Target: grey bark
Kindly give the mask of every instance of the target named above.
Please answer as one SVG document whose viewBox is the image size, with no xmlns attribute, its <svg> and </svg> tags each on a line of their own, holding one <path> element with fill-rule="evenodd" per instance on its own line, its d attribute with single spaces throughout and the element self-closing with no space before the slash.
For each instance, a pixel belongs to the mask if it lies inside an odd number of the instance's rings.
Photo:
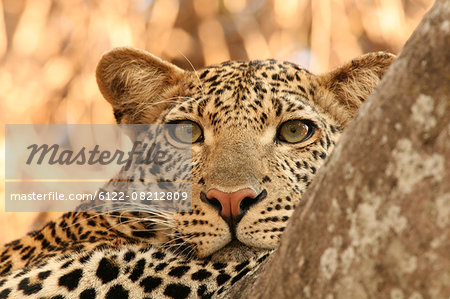
<svg viewBox="0 0 450 299">
<path fill-rule="evenodd" d="M 377 90 L 362 108 L 358 116 L 347 129 L 327 163 L 322 168 L 304 198 L 305 204 L 295 212 L 282 238 L 280 246 L 268 261 L 254 273 L 238 283 L 222 297 L 252 298 L 450 298 L 450 6 L 450 0 L 438 0 L 425 16 L 384 78 Z"/>
</svg>

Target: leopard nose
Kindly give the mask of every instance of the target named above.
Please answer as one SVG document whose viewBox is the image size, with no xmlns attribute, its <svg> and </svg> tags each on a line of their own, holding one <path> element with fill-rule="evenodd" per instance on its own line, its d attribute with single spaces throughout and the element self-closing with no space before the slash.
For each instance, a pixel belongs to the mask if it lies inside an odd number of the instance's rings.
<svg viewBox="0 0 450 299">
<path fill-rule="evenodd" d="M 223 192 L 217 189 L 213 189 L 207 192 L 206 197 L 207 201 L 212 205 L 221 208 L 220 212 L 223 218 L 233 218 L 237 219 L 244 211 L 242 210 L 248 207 L 242 207 L 243 199 L 250 199 L 250 203 L 256 196 L 255 192 L 251 188 L 246 188 L 233 192 L 229 193 Z"/>
</svg>

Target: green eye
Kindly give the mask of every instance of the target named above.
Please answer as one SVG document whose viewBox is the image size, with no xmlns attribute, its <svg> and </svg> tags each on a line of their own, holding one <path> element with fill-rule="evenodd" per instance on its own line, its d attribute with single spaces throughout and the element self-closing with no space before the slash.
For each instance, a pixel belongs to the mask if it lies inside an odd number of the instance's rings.
<svg viewBox="0 0 450 299">
<path fill-rule="evenodd" d="M 170 129 L 170 133 L 172 137 L 177 141 L 183 143 L 190 143 L 188 144 L 195 143 L 201 141 L 203 137 L 203 133 L 201 127 L 196 123 L 192 121 L 187 120 L 183 120 L 175 123 Z"/>
<path fill-rule="evenodd" d="M 285 122 L 280 126 L 278 131 L 277 138 L 282 141 L 290 143 L 297 143 L 305 141 L 313 135 L 314 131 L 314 126 L 309 122 L 301 120 L 290 120 Z"/>
</svg>

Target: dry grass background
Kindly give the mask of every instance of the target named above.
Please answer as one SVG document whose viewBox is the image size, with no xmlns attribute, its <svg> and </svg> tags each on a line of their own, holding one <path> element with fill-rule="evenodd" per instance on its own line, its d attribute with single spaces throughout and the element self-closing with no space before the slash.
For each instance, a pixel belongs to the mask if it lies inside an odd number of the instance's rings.
<svg viewBox="0 0 450 299">
<path fill-rule="evenodd" d="M 96 64 L 103 52 L 117 46 L 133 46 L 145 49 L 184 68 L 191 69 L 231 59 L 246 59 L 273 58 L 291 61 L 302 65 L 317 73 L 323 72 L 365 52 L 382 50 L 398 53 L 431 4 L 433 0 L 216 0 L 135 0 L 131 1 L 111 0 L 88 1 L 84 0 L 1 0 L 0 5 L 0 91 L 0 114 L 2 121 L 0 137 L 0 163 L 4 169 L 4 123 L 113 123 L 113 117 L 109 107 L 98 92 L 94 75 Z M 0 188 L 2 201 L 0 208 L 0 244 L 18 237 L 31 229 L 38 228 L 42 223 L 57 214 L 15 213 L 4 213 L 3 183 Z M 4 182 L 4 171 L 0 175 Z"/>
</svg>

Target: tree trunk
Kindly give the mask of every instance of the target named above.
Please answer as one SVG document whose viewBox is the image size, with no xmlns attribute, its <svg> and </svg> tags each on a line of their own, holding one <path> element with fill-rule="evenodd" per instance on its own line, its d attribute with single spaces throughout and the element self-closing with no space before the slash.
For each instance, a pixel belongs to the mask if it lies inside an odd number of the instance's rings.
<svg viewBox="0 0 450 299">
<path fill-rule="evenodd" d="M 450 0 L 438 0 L 424 18 L 384 78 L 377 90 L 362 108 L 358 116 L 348 128 L 327 163 L 322 168 L 304 198 L 305 204 L 295 212 L 282 238 L 280 246 L 270 259 L 252 275 L 237 283 L 224 297 L 271 298 L 450 298 L 450 6 Z"/>
</svg>

